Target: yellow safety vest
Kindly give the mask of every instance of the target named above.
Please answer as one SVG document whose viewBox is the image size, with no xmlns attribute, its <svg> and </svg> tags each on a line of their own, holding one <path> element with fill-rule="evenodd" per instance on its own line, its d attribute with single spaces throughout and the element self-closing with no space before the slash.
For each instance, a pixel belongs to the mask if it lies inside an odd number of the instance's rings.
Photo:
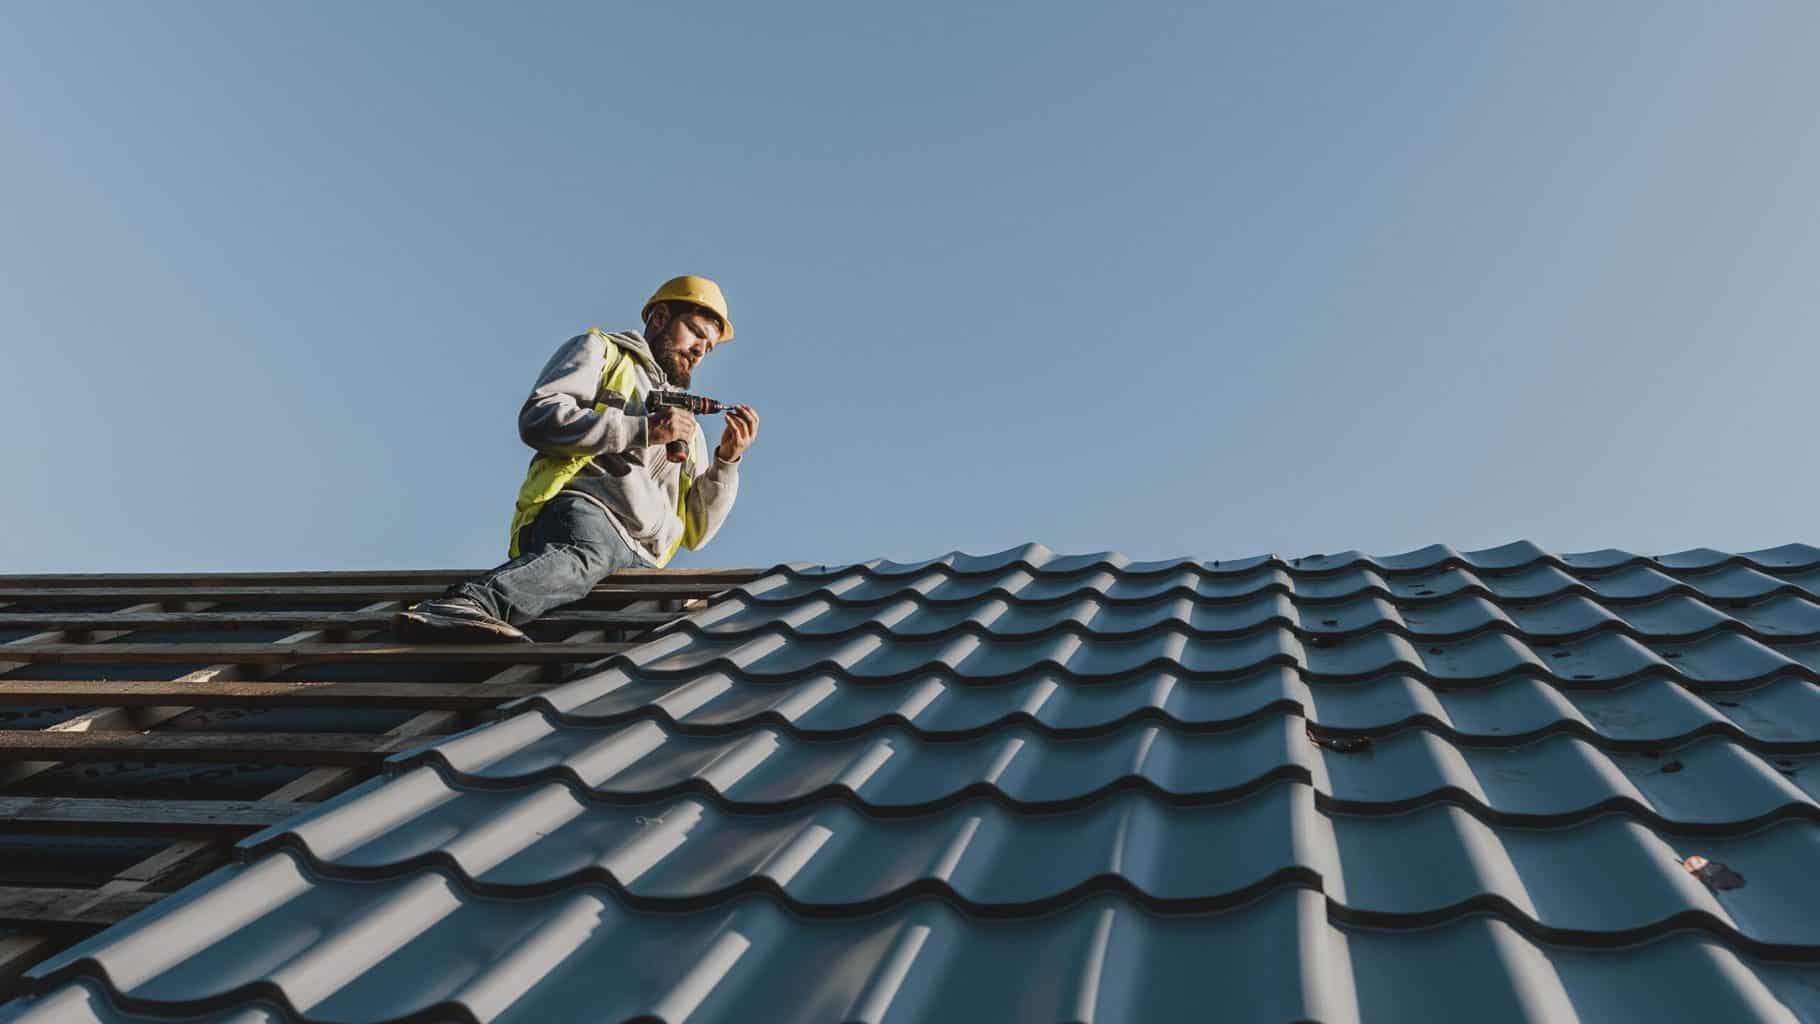
<svg viewBox="0 0 1820 1024">
<path fill-rule="evenodd" d="M 545 505 L 556 496 L 592 457 L 539 454 L 532 461 L 517 496 L 509 543 L 509 558 L 521 555 L 519 539 L 522 529 L 533 521 Z M 608 354 L 602 374 L 599 395 L 609 391 L 625 396 L 627 413 L 642 404 L 634 358 L 609 336 L 594 327 L 589 332 L 601 337 L 606 344 Z M 684 525 L 684 534 L 656 561 L 659 568 L 667 564 L 682 545 L 695 549 L 701 533 L 687 512 L 686 499 L 693 484 L 693 467 L 706 459 L 702 430 L 697 429 L 690 439 L 690 457 L 680 468 L 677 512 Z M 593 407 L 595 413 L 604 413 L 609 406 L 598 400 Z"/>
</svg>

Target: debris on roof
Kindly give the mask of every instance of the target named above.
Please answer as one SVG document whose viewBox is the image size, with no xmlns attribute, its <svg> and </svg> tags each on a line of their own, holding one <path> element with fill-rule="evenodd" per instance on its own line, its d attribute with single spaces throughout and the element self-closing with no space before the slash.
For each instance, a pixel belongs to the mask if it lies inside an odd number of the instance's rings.
<svg viewBox="0 0 1820 1024">
<path fill-rule="evenodd" d="M 1725 890 L 1741 888 L 1745 883 L 1744 878 L 1723 863 L 1712 861 L 1700 855 L 1692 855 L 1683 860 L 1683 866 L 1688 872 L 1715 889 Z"/>
<path fill-rule="evenodd" d="M 982 557 L 775 568 L 555 687 L 515 698 L 488 724 L 391 755 L 381 776 L 241 840 L 230 866 L 34 968 L 0 1020 L 37 1021 L 555 1020 L 1154 1021 L 1206 1016 L 1257 1021 L 1820 1021 L 1820 889 L 1809 883 L 1820 830 L 1820 549 L 1796 545 L 1735 556 L 1705 549 L 1651 559 L 1616 551 L 1557 556 L 1519 543 L 1485 551 L 1139 563 L 1114 555 L 1058 556 L 1034 546 Z"/>
</svg>

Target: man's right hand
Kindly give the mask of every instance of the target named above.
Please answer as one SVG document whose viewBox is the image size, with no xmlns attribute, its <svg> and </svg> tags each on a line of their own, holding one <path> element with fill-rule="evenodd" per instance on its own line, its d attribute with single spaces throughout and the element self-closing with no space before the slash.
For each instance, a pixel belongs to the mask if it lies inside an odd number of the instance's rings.
<svg viewBox="0 0 1820 1024">
<path fill-rule="evenodd" d="M 647 415 L 648 435 L 648 445 L 663 445 L 673 440 L 689 440 L 698 428 L 694 416 L 684 409 L 666 406 L 653 410 Z"/>
</svg>

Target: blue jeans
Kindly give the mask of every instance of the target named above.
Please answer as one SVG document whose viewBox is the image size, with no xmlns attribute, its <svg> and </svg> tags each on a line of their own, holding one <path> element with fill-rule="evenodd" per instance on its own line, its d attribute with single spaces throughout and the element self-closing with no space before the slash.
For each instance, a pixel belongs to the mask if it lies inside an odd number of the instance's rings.
<svg viewBox="0 0 1820 1024">
<path fill-rule="evenodd" d="M 616 570 L 644 564 L 622 540 L 603 508 L 575 494 L 558 493 L 519 534 L 521 555 L 476 578 L 452 588 L 450 594 L 475 600 L 488 613 L 518 626 L 533 620 L 550 609 L 585 598 L 594 585 Z"/>
</svg>

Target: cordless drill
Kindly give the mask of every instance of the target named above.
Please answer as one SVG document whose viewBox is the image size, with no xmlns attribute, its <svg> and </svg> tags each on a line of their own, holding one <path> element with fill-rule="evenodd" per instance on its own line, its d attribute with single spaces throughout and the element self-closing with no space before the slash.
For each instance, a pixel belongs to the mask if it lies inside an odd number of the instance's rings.
<svg viewBox="0 0 1820 1024">
<path fill-rule="evenodd" d="M 696 415 L 723 413 L 733 406 L 714 399 L 678 391 L 654 391 L 647 395 L 645 404 L 647 409 L 666 408 L 679 408 Z M 687 441 L 679 439 L 666 442 L 666 457 L 669 462 L 682 463 L 688 459 L 689 446 Z"/>
</svg>

